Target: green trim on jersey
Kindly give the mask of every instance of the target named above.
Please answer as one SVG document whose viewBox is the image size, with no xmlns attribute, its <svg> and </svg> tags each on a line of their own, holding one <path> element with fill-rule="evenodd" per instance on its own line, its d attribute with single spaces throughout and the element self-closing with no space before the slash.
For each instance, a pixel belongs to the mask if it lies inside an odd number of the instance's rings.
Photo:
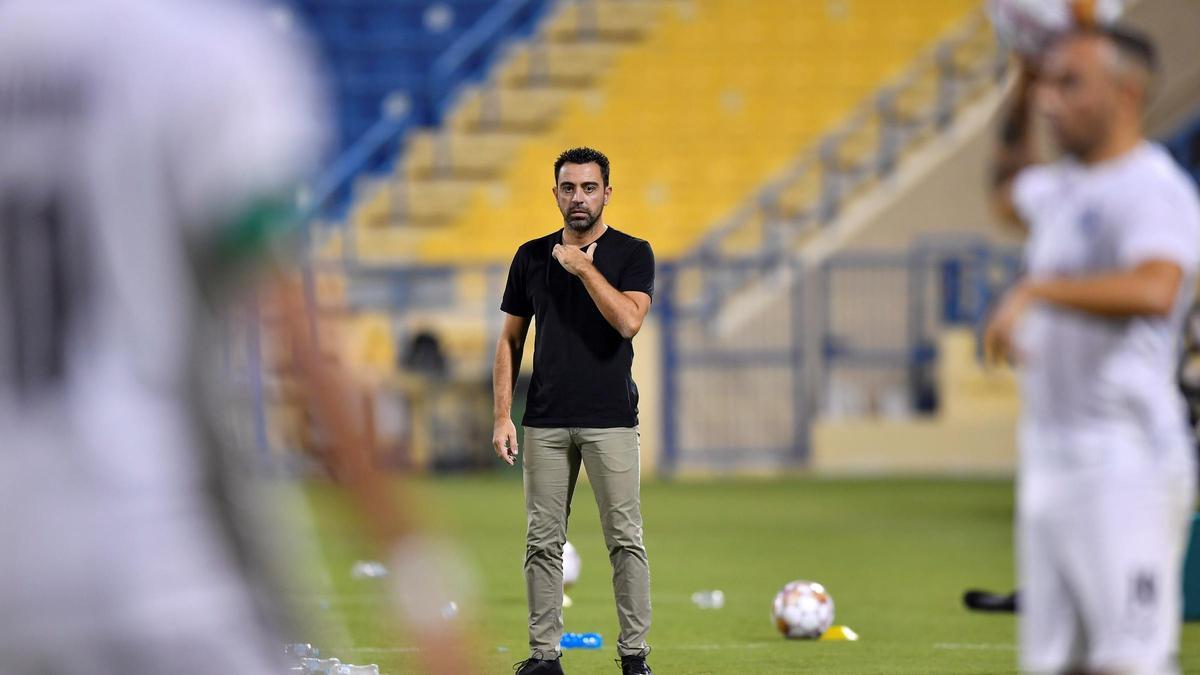
<svg viewBox="0 0 1200 675">
<path fill-rule="evenodd" d="M 214 248 L 215 259 L 225 263 L 260 258 L 273 248 L 278 240 L 297 230 L 299 219 L 295 209 L 283 200 L 266 200 L 255 203 L 227 226 L 220 229 Z"/>
</svg>

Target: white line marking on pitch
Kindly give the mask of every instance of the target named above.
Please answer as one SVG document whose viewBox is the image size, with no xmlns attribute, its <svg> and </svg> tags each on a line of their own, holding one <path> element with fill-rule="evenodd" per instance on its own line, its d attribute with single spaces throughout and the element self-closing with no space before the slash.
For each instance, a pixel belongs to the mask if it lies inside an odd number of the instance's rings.
<svg viewBox="0 0 1200 675">
<path fill-rule="evenodd" d="M 1016 645 L 1004 643 L 934 643 L 933 649 L 952 650 L 998 651 L 1011 651 L 1016 649 Z"/>
<path fill-rule="evenodd" d="M 673 645 L 654 646 L 654 651 L 674 650 L 687 651 L 713 651 L 743 649 L 754 649 L 766 647 L 777 643 L 759 642 L 751 642 L 753 643 L 731 644 L 726 645 L 718 644 Z"/>
<path fill-rule="evenodd" d="M 757 649 L 777 644 L 773 642 L 758 642 L 757 643 L 725 644 L 664 645 L 660 647 L 656 646 L 654 651 L 711 651 Z M 331 653 L 336 654 L 354 652 L 369 654 L 415 653 L 421 650 L 416 647 L 341 647 L 327 650 Z"/>
<path fill-rule="evenodd" d="M 382 648 L 360 647 L 347 647 L 327 650 L 333 654 L 338 654 L 346 652 L 391 654 L 394 653 L 416 653 L 421 650 L 416 647 L 400 647 Z"/>
</svg>

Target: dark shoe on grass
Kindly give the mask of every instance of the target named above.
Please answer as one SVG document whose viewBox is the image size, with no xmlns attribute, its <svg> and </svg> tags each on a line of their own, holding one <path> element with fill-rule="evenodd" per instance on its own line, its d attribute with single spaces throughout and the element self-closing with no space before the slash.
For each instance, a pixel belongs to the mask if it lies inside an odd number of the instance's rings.
<svg viewBox="0 0 1200 675">
<path fill-rule="evenodd" d="M 979 590 L 968 590 L 963 597 L 963 601 L 967 608 L 976 611 L 1002 613 L 1014 613 L 1019 610 L 1018 599 L 1018 591 L 1010 594 L 1000 594 Z"/>
<path fill-rule="evenodd" d="M 545 660 L 530 658 L 528 660 L 515 664 L 513 668 L 517 675 L 565 675 L 559 659 Z"/>
<path fill-rule="evenodd" d="M 652 672 L 648 665 L 644 656 L 622 656 L 619 662 L 621 666 L 623 675 L 652 675 Z"/>
</svg>

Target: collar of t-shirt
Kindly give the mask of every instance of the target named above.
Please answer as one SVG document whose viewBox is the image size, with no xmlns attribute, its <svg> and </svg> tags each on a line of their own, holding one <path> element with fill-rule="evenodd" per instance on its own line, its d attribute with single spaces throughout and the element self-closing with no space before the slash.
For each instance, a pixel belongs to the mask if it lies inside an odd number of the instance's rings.
<svg viewBox="0 0 1200 675">
<path fill-rule="evenodd" d="M 584 246 L 575 246 L 581 250 L 586 250 L 587 247 L 594 243 L 598 243 L 612 228 L 605 224 L 604 229 L 596 239 Z M 560 229 L 555 238 L 555 243 L 560 244 L 564 244 L 564 237 L 565 227 L 564 229 Z"/>
<path fill-rule="evenodd" d="M 555 244 L 563 244 L 564 229 L 559 231 L 553 241 Z M 612 228 L 609 226 L 605 225 L 605 230 L 591 243 L 598 243 Z M 545 270 L 545 277 L 547 284 L 549 283 L 551 272 L 553 265 L 547 264 Z M 586 246 L 580 246 L 579 250 L 586 250 Z M 553 244 L 551 247 L 551 258 L 553 262 L 552 249 L 553 251 Z M 587 245 L 590 246 L 591 242 Z"/>
<path fill-rule="evenodd" d="M 1153 146 L 1150 142 L 1143 140 L 1137 145 L 1120 155 L 1092 164 L 1086 164 L 1073 157 L 1065 157 L 1066 165 L 1069 169 L 1082 175 L 1094 176 L 1118 173 L 1125 168 L 1135 163 L 1143 157 L 1153 151 Z"/>
</svg>

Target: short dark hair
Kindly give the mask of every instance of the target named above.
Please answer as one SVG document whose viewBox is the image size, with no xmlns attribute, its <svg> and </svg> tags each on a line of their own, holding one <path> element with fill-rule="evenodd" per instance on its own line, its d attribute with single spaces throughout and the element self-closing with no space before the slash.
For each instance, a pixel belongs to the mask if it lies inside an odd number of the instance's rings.
<svg viewBox="0 0 1200 675">
<path fill-rule="evenodd" d="M 560 170 L 564 164 L 583 164 L 594 163 L 598 164 L 605 188 L 609 185 L 610 167 L 609 160 L 605 154 L 595 149 L 588 147 L 575 147 L 562 152 L 557 158 L 554 165 L 554 171 L 555 183 L 557 184 Z"/>
<path fill-rule="evenodd" d="M 1060 35 L 1054 42 L 1062 42 L 1081 37 L 1097 37 L 1110 43 L 1122 58 L 1131 61 L 1151 75 L 1156 75 L 1159 64 L 1158 53 L 1153 39 L 1139 30 L 1119 24 L 1104 26 L 1093 26 L 1078 28 Z"/>
<path fill-rule="evenodd" d="M 1115 25 L 1104 28 L 1100 31 L 1103 36 L 1108 39 L 1123 57 L 1132 61 L 1152 75 L 1156 74 L 1158 69 L 1158 58 L 1157 49 L 1152 39 L 1147 35 L 1135 29 L 1119 25 Z"/>
</svg>

